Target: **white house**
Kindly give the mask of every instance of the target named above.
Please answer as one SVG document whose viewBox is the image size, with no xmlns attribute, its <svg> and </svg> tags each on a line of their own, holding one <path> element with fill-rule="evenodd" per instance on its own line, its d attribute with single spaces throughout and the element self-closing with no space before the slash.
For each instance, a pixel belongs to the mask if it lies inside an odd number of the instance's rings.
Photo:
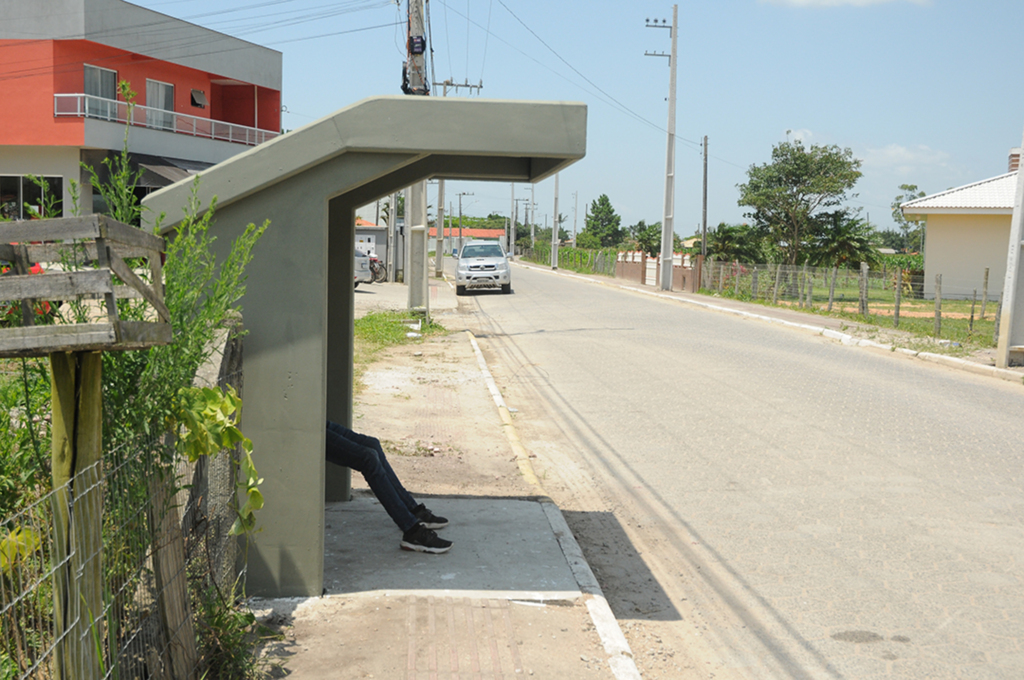
<svg viewBox="0 0 1024 680">
<path fill-rule="evenodd" d="M 925 297 L 934 297 L 936 275 L 942 275 L 942 297 L 970 298 L 976 289 L 979 299 L 983 292 L 985 269 L 989 270 L 988 291 L 990 299 L 997 299 L 1002 292 L 1006 270 L 1008 240 L 1016 188 L 1019 148 L 1010 153 L 1010 172 L 998 176 L 903 203 L 900 207 L 907 220 L 926 220 L 925 261 Z"/>
</svg>

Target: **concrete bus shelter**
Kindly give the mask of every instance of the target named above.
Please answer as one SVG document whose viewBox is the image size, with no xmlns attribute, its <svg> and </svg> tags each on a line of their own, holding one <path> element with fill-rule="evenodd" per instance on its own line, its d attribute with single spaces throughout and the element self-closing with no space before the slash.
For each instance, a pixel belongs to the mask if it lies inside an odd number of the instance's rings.
<svg viewBox="0 0 1024 680">
<path fill-rule="evenodd" d="M 258 515 L 259 532 L 248 552 L 248 593 L 266 596 L 318 596 L 323 590 L 325 489 L 347 488 L 347 476 L 325 463 L 325 420 L 352 424 L 355 209 L 427 178 L 538 182 L 585 156 L 587 110 L 585 104 L 390 96 L 367 99 L 202 171 L 197 197 L 205 208 L 217 197 L 214 250 L 221 260 L 247 224 L 271 220 L 248 269 L 247 292 L 241 303 L 246 330 L 243 431 L 252 439 L 266 505 Z M 193 190 L 189 180 L 156 191 L 144 200 L 148 227 L 163 213 L 162 232 L 174 231 Z"/>
</svg>

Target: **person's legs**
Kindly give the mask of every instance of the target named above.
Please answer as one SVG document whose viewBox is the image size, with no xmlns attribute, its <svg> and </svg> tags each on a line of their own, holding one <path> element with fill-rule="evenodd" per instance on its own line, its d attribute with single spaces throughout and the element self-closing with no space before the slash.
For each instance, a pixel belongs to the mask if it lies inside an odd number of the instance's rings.
<svg viewBox="0 0 1024 680">
<path fill-rule="evenodd" d="M 398 497 L 409 511 L 414 513 L 420 505 L 404 487 L 390 465 L 378 438 L 358 433 L 341 425 L 329 422 L 328 429 L 332 429 L 347 440 L 354 443 L 374 450 L 377 454 L 377 458 L 384 473 L 392 485 Z"/>
<path fill-rule="evenodd" d="M 400 484 L 387 462 L 376 439 L 359 435 L 340 425 L 328 421 L 326 440 L 326 459 L 335 464 L 351 468 L 361 473 L 375 495 L 394 522 L 403 533 L 410 531 L 420 522 L 412 511 L 416 503 Z M 367 440 L 372 440 L 377 446 L 367 445 Z M 347 437 L 346 434 L 356 435 L 359 439 Z"/>
</svg>

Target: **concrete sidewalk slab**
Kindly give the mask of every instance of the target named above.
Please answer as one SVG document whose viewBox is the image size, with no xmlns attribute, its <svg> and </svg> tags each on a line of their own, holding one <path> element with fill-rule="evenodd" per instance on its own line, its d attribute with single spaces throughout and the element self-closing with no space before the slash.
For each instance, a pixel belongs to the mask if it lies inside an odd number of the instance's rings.
<svg viewBox="0 0 1024 680">
<path fill-rule="evenodd" d="M 250 603 L 262 621 L 287 626 L 285 641 L 272 645 L 267 654 L 279 666 L 277 676 L 316 680 L 337 680 L 343 678 L 474 678 L 533 677 L 600 678 L 631 677 L 615 673 L 615 661 L 602 644 L 588 606 L 593 596 L 582 593 L 551 523 L 542 502 L 531 499 L 434 497 L 425 499 L 432 509 L 453 521 L 439 533 L 455 543 L 449 554 L 433 555 L 399 550 L 399 533 L 375 498 L 362 494 L 350 502 L 329 504 L 326 511 L 325 597 L 302 599 L 254 600 Z"/>
<path fill-rule="evenodd" d="M 328 503 L 325 515 L 325 586 L 328 595 L 386 591 L 393 594 L 431 592 L 442 597 L 458 591 L 462 596 L 538 600 L 573 600 L 582 594 L 540 503 L 535 500 L 476 498 L 421 498 L 435 513 L 451 519 L 451 525 L 437 533 L 455 544 L 449 553 L 438 555 L 399 550 L 400 534 L 377 500 L 371 496 L 360 496 L 348 503 Z"/>
</svg>

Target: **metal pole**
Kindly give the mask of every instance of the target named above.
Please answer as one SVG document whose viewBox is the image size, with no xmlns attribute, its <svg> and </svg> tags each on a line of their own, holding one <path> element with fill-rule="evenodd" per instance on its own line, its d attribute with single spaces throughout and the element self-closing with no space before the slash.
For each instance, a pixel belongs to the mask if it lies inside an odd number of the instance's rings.
<svg viewBox="0 0 1024 680">
<path fill-rule="evenodd" d="M 559 241 L 558 237 L 559 223 L 559 177 L 560 173 L 556 173 L 555 179 L 554 198 L 554 217 L 552 227 L 551 254 L 551 269 L 558 269 L 558 249 Z"/>
</svg>

